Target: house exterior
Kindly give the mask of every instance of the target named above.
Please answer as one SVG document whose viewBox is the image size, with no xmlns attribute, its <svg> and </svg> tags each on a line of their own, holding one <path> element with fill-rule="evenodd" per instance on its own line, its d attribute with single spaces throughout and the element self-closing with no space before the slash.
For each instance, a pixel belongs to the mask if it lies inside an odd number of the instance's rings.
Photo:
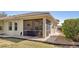
<svg viewBox="0 0 79 59">
<path fill-rule="evenodd" d="M 9 16 L 0 18 L 0 35 L 5 35 L 11 37 L 9 36 L 14 37 L 29 37 L 33 38 L 34 37 L 41 38 L 45 38 L 45 40 L 48 36 L 49 37 L 55 33 L 55 30 L 58 23 L 55 19 L 55 18 L 51 16 L 49 12 L 32 12 L 32 13 L 17 15 L 13 16 Z"/>
</svg>

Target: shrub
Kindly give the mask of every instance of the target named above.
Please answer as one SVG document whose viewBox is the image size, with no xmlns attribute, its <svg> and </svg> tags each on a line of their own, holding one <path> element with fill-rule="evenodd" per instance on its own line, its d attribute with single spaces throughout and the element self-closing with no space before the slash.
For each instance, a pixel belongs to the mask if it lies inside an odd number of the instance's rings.
<svg viewBox="0 0 79 59">
<path fill-rule="evenodd" d="M 65 35 L 67 38 L 71 38 L 71 40 L 75 41 L 79 41 L 79 18 L 75 19 L 66 19 L 62 25 L 62 30 Z"/>
</svg>

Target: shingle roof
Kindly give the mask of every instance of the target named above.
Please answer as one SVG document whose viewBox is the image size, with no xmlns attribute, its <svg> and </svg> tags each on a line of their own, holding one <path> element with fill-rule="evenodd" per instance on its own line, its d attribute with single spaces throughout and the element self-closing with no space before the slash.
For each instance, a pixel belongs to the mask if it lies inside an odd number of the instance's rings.
<svg viewBox="0 0 79 59">
<path fill-rule="evenodd" d="M 0 20 L 5 19 L 10 19 L 18 17 L 19 17 L 23 16 L 21 17 L 30 16 L 41 15 L 51 14 L 47 12 L 31 12 L 33 13 L 29 13 L 17 15 L 11 16 L 1 17 Z"/>
<path fill-rule="evenodd" d="M 49 12 L 32 12 L 32 13 L 20 14 L 20 15 L 8 16 L 0 18 L 0 20 L 10 20 L 14 19 L 25 18 L 31 16 L 29 17 L 36 16 L 46 16 L 47 17 L 48 16 L 53 19 L 54 19 L 54 22 L 57 22 L 53 16 L 51 16 Z"/>
</svg>

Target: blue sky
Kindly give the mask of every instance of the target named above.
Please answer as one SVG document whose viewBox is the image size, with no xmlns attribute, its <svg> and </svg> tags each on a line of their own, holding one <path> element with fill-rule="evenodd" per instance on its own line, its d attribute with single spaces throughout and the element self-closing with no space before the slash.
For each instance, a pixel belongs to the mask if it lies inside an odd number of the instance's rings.
<svg viewBox="0 0 79 59">
<path fill-rule="evenodd" d="M 64 21 L 65 19 L 74 18 L 79 18 L 79 11 L 56 11 L 52 12 L 52 14 L 53 16 L 61 21 Z"/>
<path fill-rule="evenodd" d="M 65 19 L 72 18 L 79 18 L 79 11 L 52 11 L 51 14 L 53 16 L 57 19 L 59 19 L 61 22 L 65 20 Z M 32 11 L 27 12 L 29 11 L 5 11 L 6 14 L 11 15 L 15 15 L 19 14 L 30 13 Z"/>
</svg>

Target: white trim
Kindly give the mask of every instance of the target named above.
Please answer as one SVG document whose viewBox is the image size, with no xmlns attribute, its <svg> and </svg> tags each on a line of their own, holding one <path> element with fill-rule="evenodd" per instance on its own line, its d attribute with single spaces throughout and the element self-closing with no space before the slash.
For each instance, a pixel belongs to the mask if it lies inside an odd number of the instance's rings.
<svg viewBox="0 0 79 59">
<path fill-rule="evenodd" d="M 46 38 L 46 18 L 43 18 L 43 38 Z"/>
</svg>

